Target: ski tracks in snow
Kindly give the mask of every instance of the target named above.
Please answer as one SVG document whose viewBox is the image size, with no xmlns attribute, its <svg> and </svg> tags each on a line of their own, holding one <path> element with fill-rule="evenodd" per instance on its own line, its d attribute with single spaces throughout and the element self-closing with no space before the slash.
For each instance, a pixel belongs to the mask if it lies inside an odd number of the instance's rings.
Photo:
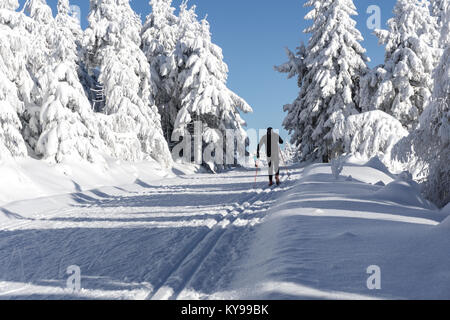
<svg viewBox="0 0 450 320">
<path fill-rule="evenodd" d="M 159 286 L 155 287 L 153 292 L 146 298 L 153 300 L 163 300 L 176 299 L 185 289 L 189 289 L 189 285 L 195 277 L 202 264 L 211 254 L 215 249 L 217 245 L 223 238 L 226 232 L 242 232 L 242 230 L 236 230 L 230 231 L 229 226 L 239 226 L 240 217 L 248 210 L 256 204 L 266 202 L 271 199 L 273 189 L 269 188 L 255 190 L 255 194 L 251 194 L 241 200 L 241 204 L 230 210 L 213 228 L 196 239 L 183 250 L 187 255 L 182 256 L 174 268 L 161 276 L 162 282 Z M 261 222 L 263 218 L 258 218 L 253 223 L 257 224 Z M 286 179 L 283 179 L 282 183 L 286 183 Z"/>
<path fill-rule="evenodd" d="M 284 180 L 284 186 L 275 189 L 263 188 L 254 189 L 253 171 L 237 170 L 217 175 L 180 176 L 151 185 L 139 180 L 132 186 L 108 188 L 75 194 L 71 206 L 56 210 L 49 210 L 26 221 L 12 220 L 0 229 L 0 255 L 7 264 L 0 266 L 5 272 L 0 280 L 0 298 L 74 298 L 64 291 L 66 267 L 71 264 L 80 265 L 86 290 L 77 298 L 127 298 L 136 296 L 149 299 L 177 299 L 183 291 L 195 290 L 209 292 L 222 289 L 233 274 L 233 270 L 227 270 L 231 258 L 234 266 L 239 265 L 240 256 L 235 254 L 234 250 L 239 251 L 254 227 L 263 221 L 266 213 L 281 193 L 291 187 L 293 182 Z M 258 187 L 265 186 L 265 177 L 259 177 Z M 215 288 L 211 288 L 211 278 L 220 282 Z M 26 205 L 33 208 L 33 200 Z M 24 253 L 16 260 L 17 253 Z"/>
</svg>

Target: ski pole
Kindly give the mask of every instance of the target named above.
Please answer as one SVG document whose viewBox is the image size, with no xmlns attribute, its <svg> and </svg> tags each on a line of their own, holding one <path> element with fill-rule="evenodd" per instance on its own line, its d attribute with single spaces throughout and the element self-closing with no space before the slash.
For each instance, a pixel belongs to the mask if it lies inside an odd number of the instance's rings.
<svg viewBox="0 0 450 320">
<path fill-rule="evenodd" d="M 282 152 L 281 151 L 280 149 L 280 154 L 282 158 L 284 165 L 285 165 L 287 174 L 288 180 L 290 180 L 290 176 L 289 171 L 287 167 L 287 164 L 285 160 Z"/>
<path fill-rule="evenodd" d="M 256 186 L 258 171 L 259 169 L 257 159 L 255 159 L 255 164 L 256 168 L 255 177 L 254 187 L 256 190 Z"/>
</svg>

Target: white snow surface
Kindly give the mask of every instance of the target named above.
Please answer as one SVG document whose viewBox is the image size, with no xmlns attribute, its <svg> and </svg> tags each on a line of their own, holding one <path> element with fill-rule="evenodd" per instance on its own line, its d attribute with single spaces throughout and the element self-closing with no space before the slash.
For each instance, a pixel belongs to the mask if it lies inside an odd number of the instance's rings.
<svg viewBox="0 0 450 320">
<path fill-rule="evenodd" d="M 91 163 L 86 161 L 76 162 L 67 161 L 63 164 L 53 164 L 43 161 L 30 158 L 0 161 L 0 206 L 7 203 L 34 198 L 39 198 L 84 191 L 104 186 L 132 184 L 139 178 L 149 181 L 157 180 L 167 176 L 174 176 L 173 172 L 165 168 L 155 161 L 128 162 L 111 158 L 106 159 L 105 163 Z M 195 173 L 196 167 L 176 164 L 174 170 L 187 173 Z"/>
<path fill-rule="evenodd" d="M 176 164 L 172 172 L 163 171 L 156 163 L 129 164 L 109 163 L 109 170 L 80 165 L 48 167 L 25 160 L 15 165 L 1 165 L 0 189 L 0 299 L 365 299 L 450 299 L 449 210 L 440 211 L 421 197 L 415 185 L 373 167 L 347 161 L 338 179 L 333 176 L 329 165 L 319 164 L 307 166 L 295 165 L 283 170 L 282 186 L 272 189 L 266 188 L 267 170 L 259 171 L 256 184 L 254 168 L 242 168 L 215 175 L 194 172 L 193 168 Z M 71 292 L 66 288 L 67 266 L 76 265 L 81 269 L 81 292 Z M 373 265 L 380 266 L 382 289 L 373 291 L 367 289 L 367 268 Z"/>
</svg>

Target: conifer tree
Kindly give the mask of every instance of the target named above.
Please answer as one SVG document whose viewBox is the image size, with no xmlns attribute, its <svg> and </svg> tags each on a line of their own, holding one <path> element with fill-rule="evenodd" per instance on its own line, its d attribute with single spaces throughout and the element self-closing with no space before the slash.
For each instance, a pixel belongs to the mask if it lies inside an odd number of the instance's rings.
<svg viewBox="0 0 450 320">
<path fill-rule="evenodd" d="M 40 113 L 40 125 L 42 129 L 36 148 L 36 152 L 48 161 L 55 162 L 87 160 L 93 162 L 101 160 L 100 153 L 104 153 L 105 149 L 99 137 L 96 118 L 78 77 L 77 66 L 78 59 L 77 38 L 77 33 L 73 32 L 74 28 L 73 22 L 68 15 L 69 4 L 67 0 L 59 0 L 58 6 L 59 12 L 56 20 L 49 25 L 48 31 L 51 35 L 50 53 L 40 82 L 46 90 L 43 97 L 43 102 Z"/>
<path fill-rule="evenodd" d="M 5 24 L 12 19 L 18 19 L 19 13 L 14 12 L 18 7 L 18 2 L 14 0 L 8 0 L 0 3 L 0 85 L 0 160 L 16 157 L 23 157 L 27 155 L 27 150 L 26 145 L 21 133 L 22 126 L 20 118 L 24 111 L 24 104 L 20 98 L 20 93 L 16 84 L 20 82 L 20 78 L 25 67 L 25 60 L 22 52 L 26 50 L 26 45 L 23 38 L 18 29 L 13 26 Z"/>
<path fill-rule="evenodd" d="M 283 126 L 292 134 L 292 143 L 300 147 L 300 160 L 315 160 L 320 159 L 327 160 L 343 151 L 344 146 L 333 142 L 331 131 L 337 122 L 361 111 L 359 99 L 360 79 L 367 71 L 367 59 L 365 52 L 360 43 L 363 39 L 360 33 L 356 28 L 356 23 L 350 16 L 357 15 L 356 8 L 351 0 L 328 0 L 324 1 L 310 0 L 304 5 L 313 8 L 305 18 L 314 22 L 305 32 L 311 35 L 306 51 L 304 61 L 305 67 L 301 69 L 304 74 L 299 81 L 301 86 L 298 98 L 290 105 L 285 106 L 285 111 L 288 112 Z"/>
<path fill-rule="evenodd" d="M 171 143 L 171 135 L 173 131 L 176 118 L 179 109 L 175 91 L 177 82 L 178 69 L 175 57 L 175 50 L 178 39 L 178 18 L 174 13 L 175 9 L 171 5 L 173 0 L 151 0 L 150 4 L 152 8 L 151 14 L 147 18 L 141 33 L 142 41 L 142 49 L 146 56 L 150 65 L 151 76 L 155 85 L 155 89 L 153 93 L 154 99 L 160 114 L 164 135 L 169 144 Z"/>
<path fill-rule="evenodd" d="M 152 91 L 155 87 L 150 75 L 150 67 L 144 53 L 140 50 L 141 42 L 140 33 L 142 28 L 140 19 L 131 8 L 128 0 L 91 0 L 91 10 L 88 18 L 89 26 L 85 33 L 84 44 L 86 48 L 86 64 L 92 74 L 99 70 L 98 79 L 105 98 L 104 105 L 101 111 L 108 116 L 102 126 L 101 132 L 102 138 L 106 141 L 114 157 L 130 160 L 141 160 L 149 156 L 165 166 L 170 166 L 172 162 L 170 153 L 162 132 L 160 116 L 152 98 Z"/>
<path fill-rule="evenodd" d="M 444 206 L 450 202 L 450 165 L 449 161 L 450 157 L 450 35 L 449 31 L 450 25 L 450 8 L 447 4 L 443 17 L 443 25 L 447 26 L 442 29 L 441 40 L 445 45 L 445 49 L 439 64 L 434 72 L 434 89 L 432 98 L 428 101 L 427 106 L 420 119 L 420 124 L 417 130 L 411 134 L 412 138 L 412 144 L 407 141 L 408 145 L 413 147 L 415 153 L 419 159 L 427 164 L 428 168 L 428 173 L 425 190 L 428 197 L 433 200 L 439 205 Z"/>
<path fill-rule="evenodd" d="M 226 135 L 226 130 L 231 129 L 235 132 L 237 139 L 241 142 L 246 139 L 245 122 L 241 117 L 240 112 L 249 113 L 253 110 L 244 100 L 227 87 L 228 67 L 223 60 L 223 56 L 221 48 L 212 42 L 209 23 L 205 19 L 199 22 L 195 12 L 195 7 L 188 9 L 186 3 L 182 3 L 179 21 L 180 38 L 176 49 L 179 72 L 177 81 L 178 85 L 177 93 L 179 93 L 181 104 L 174 127 L 174 135 L 181 135 L 193 125 L 194 121 L 202 122 L 203 126 L 201 133 L 204 144 L 208 145 L 215 150 L 219 150 L 224 144 L 224 139 Z"/>
<path fill-rule="evenodd" d="M 428 6 L 430 2 L 419 0 L 398 0 L 394 10 L 394 17 L 388 21 L 389 30 L 376 30 L 376 35 L 380 38 L 380 43 L 386 45 L 386 55 L 381 80 L 374 95 L 373 101 L 375 108 L 390 114 L 400 121 L 405 128 L 412 130 L 417 126 L 419 118 L 424 109 L 426 102 L 431 96 L 433 88 L 432 73 L 437 64 L 440 54 L 436 19 L 430 15 Z"/>
</svg>

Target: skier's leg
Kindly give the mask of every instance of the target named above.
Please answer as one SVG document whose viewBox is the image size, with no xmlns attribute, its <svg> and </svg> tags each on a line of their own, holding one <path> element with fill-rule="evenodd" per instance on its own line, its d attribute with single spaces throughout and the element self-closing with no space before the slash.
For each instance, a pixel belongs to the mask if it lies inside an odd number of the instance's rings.
<svg viewBox="0 0 450 320">
<path fill-rule="evenodd" d="M 269 169 L 269 184 L 270 186 L 273 185 L 273 162 L 269 157 L 268 161 Z"/>
<path fill-rule="evenodd" d="M 276 174 L 276 181 L 277 185 L 280 185 L 280 171 L 279 162 L 279 158 L 278 158 L 273 161 L 274 163 L 274 167 Z"/>
</svg>

